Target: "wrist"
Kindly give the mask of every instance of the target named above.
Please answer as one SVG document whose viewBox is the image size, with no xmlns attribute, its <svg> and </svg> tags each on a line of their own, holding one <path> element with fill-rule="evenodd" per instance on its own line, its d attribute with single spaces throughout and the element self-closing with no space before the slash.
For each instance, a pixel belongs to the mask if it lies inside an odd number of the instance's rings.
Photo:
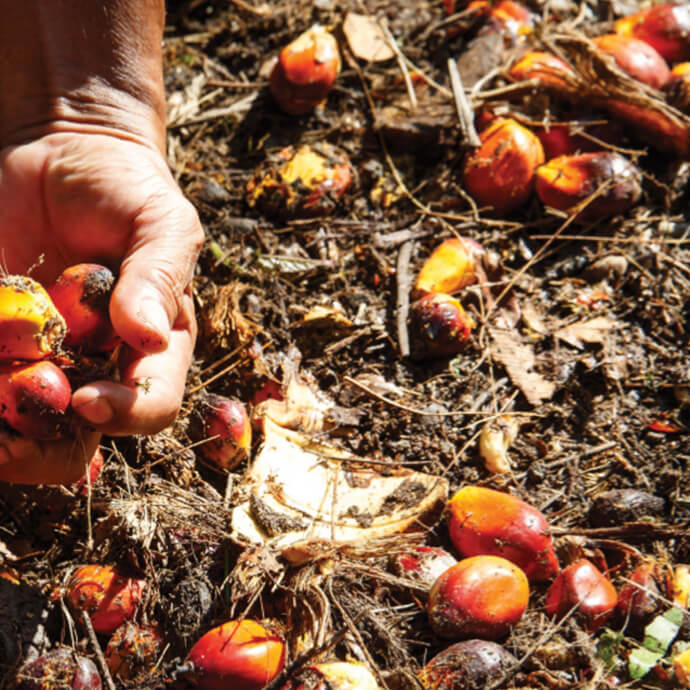
<svg viewBox="0 0 690 690">
<path fill-rule="evenodd" d="M 0 28 L 0 146 L 27 141 L 48 133 L 76 131 L 112 134 L 140 141 L 164 151 L 165 111 L 161 47 L 164 17 L 163 0 L 108 0 L 96 3 L 89 0 L 0 0 L 0 11 L 3 17 Z"/>
</svg>

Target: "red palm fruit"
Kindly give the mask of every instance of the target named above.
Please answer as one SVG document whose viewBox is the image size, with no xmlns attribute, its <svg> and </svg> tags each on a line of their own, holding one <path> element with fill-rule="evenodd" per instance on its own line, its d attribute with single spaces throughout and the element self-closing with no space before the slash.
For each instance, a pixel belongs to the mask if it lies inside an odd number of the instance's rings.
<svg viewBox="0 0 690 690">
<path fill-rule="evenodd" d="M 291 677 L 286 684 L 282 686 L 281 690 L 379 690 L 379 686 L 372 672 L 364 664 L 339 661 L 314 664 L 304 667 Z"/>
<path fill-rule="evenodd" d="M 505 636 L 520 619 L 526 609 L 529 598 L 529 583 L 523 571 L 511 562 L 498 556 L 481 555 L 465 559 L 447 569 L 435 582 L 429 594 L 427 609 L 430 624 L 435 633 L 443 638 L 456 639 L 475 637 L 493 640 Z"/>
<path fill-rule="evenodd" d="M 104 465 L 104 456 L 98 448 L 89 463 L 85 475 L 71 486 L 72 491 L 86 496 L 88 493 L 87 477 L 88 479 L 88 484 L 93 485 L 98 478 Z"/>
<path fill-rule="evenodd" d="M 282 392 L 282 388 L 281 384 L 273 379 L 266 379 L 253 394 L 252 403 L 255 406 L 266 400 L 276 400 L 280 401 L 284 400 L 284 396 Z"/>
<path fill-rule="evenodd" d="M 21 666 L 16 675 L 11 687 L 15 690 L 55 690 L 59 688 L 67 690 L 101 690 L 102 686 L 101 679 L 94 663 L 90 659 L 77 654 L 71 649 L 60 647 L 49 652 Z"/>
<path fill-rule="evenodd" d="M 414 294 L 419 296 L 432 293 L 442 293 L 451 294 L 477 281 L 476 264 L 485 252 L 484 248 L 477 242 L 468 238 L 455 237 L 444 241 L 434 250 L 422 267 L 417 277 L 414 288 Z"/>
<path fill-rule="evenodd" d="M 345 154 L 329 144 L 324 143 L 316 147 L 305 145 L 296 150 L 290 145 L 258 167 L 247 187 L 247 202 L 250 207 L 258 207 L 265 213 L 279 218 L 306 217 L 315 217 L 328 215 L 335 209 L 337 202 L 350 185 L 352 174 L 349 162 Z"/>
<path fill-rule="evenodd" d="M 629 575 L 628 580 L 620 589 L 616 611 L 620 619 L 626 621 L 628 620 L 634 629 L 641 630 L 661 608 L 661 594 L 657 582 L 657 569 L 656 564 L 649 562 L 643 562 Z"/>
<path fill-rule="evenodd" d="M 570 94 L 569 77 L 574 76 L 574 71 L 566 62 L 552 54 L 540 51 L 531 51 L 526 54 L 509 69 L 508 74 L 509 78 L 516 82 L 532 80 L 538 80 L 541 87 L 554 90 L 565 95 Z"/>
<path fill-rule="evenodd" d="M 667 62 L 675 62 L 690 59 L 690 43 L 687 36 L 690 31 L 690 4 L 664 4 L 641 11 L 615 21 L 615 32 L 625 36 L 631 36 L 641 40 L 652 46 Z"/>
<path fill-rule="evenodd" d="M 635 38 L 618 34 L 606 34 L 592 39 L 596 46 L 603 52 L 613 57 L 617 65 L 625 72 L 635 79 L 656 89 L 662 89 L 670 79 L 670 71 L 666 62 L 652 46 Z"/>
<path fill-rule="evenodd" d="M 583 135 L 572 131 L 570 126 L 566 124 L 555 124 L 548 127 L 539 127 L 534 130 L 541 142 L 544 150 L 546 161 L 565 155 L 574 155 L 578 153 L 592 152 L 596 150 L 601 150 L 602 146 L 598 142 Z M 618 146 L 623 143 L 623 133 L 621 127 L 614 121 L 589 125 L 585 122 L 578 122 L 578 127 L 599 141 Z"/>
<path fill-rule="evenodd" d="M 438 293 L 426 295 L 410 305 L 408 325 L 410 337 L 410 354 L 413 359 L 422 360 L 455 355 L 463 349 L 470 336 L 475 324 L 471 317 L 467 314 L 458 300 L 446 294 Z"/>
<path fill-rule="evenodd" d="M 340 58 L 336 39 L 323 27 L 315 25 L 292 42 L 281 51 L 277 62 L 271 73 L 269 83 L 272 94 L 283 111 L 289 114 L 298 115 L 307 113 L 324 101 L 335 81 L 340 70 Z"/>
<path fill-rule="evenodd" d="M 234 468 L 248 456 L 252 440 L 251 424 L 245 407 L 242 402 L 221 395 L 209 394 L 201 405 L 198 417 L 193 424 L 190 431 L 194 439 L 202 442 L 197 449 L 204 459 L 222 469 L 228 470 Z"/>
<path fill-rule="evenodd" d="M 450 567 L 457 563 L 457 559 L 445 550 L 437 547 L 417 546 L 408 551 L 400 553 L 392 557 L 393 565 L 395 572 L 402 576 L 412 579 L 427 587 L 431 588 L 438 577 Z"/>
<path fill-rule="evenodd" d="M 123 680 L 130 680 L 140 675 L 150 673 L 158 660 L 163 647 L 163 638 L 157 627 L 140 625 L 127 621 L 113 633 L 105 650 L 105 659 L 111 674 Z"/>
<path fill-rule="evenodd" d="M 255 621 L 246 619 L 230 621 L 207 632 L 195 643 L 189 654 L 189 660 L 193 663 L 196 686 L 199 690 L 260 690 L 281 672 L 285 662 L 285 643 L 281 637 L 271 632 Z"/>
<path fill-rule="evenodd" d="M 533 191 L 535 170 L 544 162 L 544 152 L 538 138 L 529 130 L 510 118 L 498 118 L 479 134 L 481 146 L 469 154 L 465 162 L 463 171 L 464 185 L 474 200 L 481 206 L 490 206 L 498 214 L 506 214 L 516 209 L 527 201 Z"/>
<path fill-rule="evenodd" d="M 60 368 L 50 361 L 45 360 L 36 362 L 0 368 L 0 418 L 4 419 L 12 428 L 28 438 L 39 440 L 51 440 L 59 438 L 68 420 L 66 413 L 71 400 L 71 387 L 67 378 Z"/>
<path fill-rule="evenodd" d="M 109 318 L 109 303 L 116 278 L 109 269 L 97 264 L 79 264 L 67 268 L 47 290 L 55 305 L 64 318 L 68 329 L 64 342 L 68 346 L 79 349 L 86 353 L 104 352 L 112 349 L 118 340 Z"/>
<path fill-rule="evenodd" d="M 417 676 L 423 690 L 462 690 L 472 688 L 483 688 L 489 686 L 494 682 L 506 677 L 510 670 L 517 665 L 517 659 L 500 645 L 491 641 L 476 639 L 470 639 L 451 645 L 430 660 Z"/>
<path fill-rule="evenodd" d="M 97 632 L 108 634 L 113 632 L 126 621 L 132 619 L 142 599 L 146 586 L 146 580 L 122 576 L 113 566 L 102 566 L 93 564 L 77 568 L 68 582 L 66 595 L 74 610 L 88 612 L 94 628 Z"/>
<path fill-rule="evenodd" d="M 536 188 L 538 196 L 544 204 L 563 211 L 568 211 L 582 202 L 599 189 L 603 190 L 587 206 L 577 212 L 577 221 L 590 221 L 597 220 L 625 212 L 638 200 L 641 194 L 641 173 L 635 165 L 619 154 L 611 152 L 594 152 L 568 156 L 562 156 L 551 160 L 538 168 L 536 174 Z"/>
<path fill-rule="evenodd" d="M 617 593 L 610 581 L 589 561 L 584 558 L 561 570 L 547 591 L 545 606 L 547 614 L 559 619 L 565 616 L 571 609 L 577 605 L 577 615 L 582 619 L 590 632 L 595 632 L 604 625 L 613 612 L 617 604 Z"/>
<path fill-rule="evenodd" d="M 449 529 L 450 537 L 454 545 L 463 556 L 472 556 L 487 554 L 500 556 L 519 566 L 531 581 L 550 580 L 559 570 L 548 523 L 542 513 L 520 499 L 509 494 L 477 486 L 466 486 L 458 491 L 448 503 Z"/>
</svg>

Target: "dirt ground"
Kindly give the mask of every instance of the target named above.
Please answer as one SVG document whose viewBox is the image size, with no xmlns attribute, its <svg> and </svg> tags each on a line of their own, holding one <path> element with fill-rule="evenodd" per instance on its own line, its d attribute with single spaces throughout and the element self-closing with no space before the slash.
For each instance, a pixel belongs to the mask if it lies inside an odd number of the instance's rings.
<svg viewBox="0 0 690 690">
<path fill-rule="evenodd" d="M 372 667 L 383 687 L 416 687 L 412 677 L 432 656 L 449 645 L 429 628 L 421 596 L 393 571 L 387 555 L 416 541 L 453 550 L 443 517 L 417 534 L 363 542 L 350 550 L 329 549 L 295 567 L 274 550 L 240 542 L 231 535 L 231 509 L 243 499 L 244 462 L 228 476 L 199 461 L 193 448 L 189 425 L 208 391 L 249 401 L 267 377 L 280 381 L 297 366 L 303 380 L 332 403 L 329 429 L 318 437 L 369 462 L 386 476 L 407 469 L 447 479 L 450 493 L 469 483 L 513 493 L 543 511 L 552 527 L 562 567 L 582 555 L 609 567 L 618 587 L 644 557 L 669 567 L 690 562 L 690 379 L 687 362 L 690 291 L 690 225 L 686 222 L 688 165 L 674 154 L 656 150 L 628 126 L 622 146 L 644 172 L 642 199 L 629 211 L 600 222 L 579 225 L 546 210 L 536 197 L 504 218 L 471 206 L 460 174 L 467 150 L 450 90 L 447 60 L 460 58 L 463 77 L 489 75 L 470 99 L 472 108 L 516 113 L 525 123 L 566 117 L 567 107 L 538 89 L 506 90 L 505 69 L 526 46 L 552 45 L 559 30 L 578 36 L 603 33 L 611 20 L 636 8 L 637 3 L 555 0 L 528 4 L 543 20 L 532 34 L 516 42 L 480 37 L 477 22 L 451 36 L 441 2 L 267 2 L 178 0 L 170 3 L 165 42 L 165 70 L 169 101 L 169 159 L 176 178 L 199 212 L 208 236 L 195 281 L 201 333 L 183 410 L 175 427 L 153 438 L 105 439 L 106 467 L 86 497 L 55 487 L 1 489 L 0 514 L 6 566 L 20 577 L 22 592 L 0 592 L 10 615 L 0 627 L 3 688 L 15 673 L 18 653 L 60 642 L 95 656 L 93 641 L 69 623 L 69 614 L 56 592 L 77 562 L 116 563 L 153 583 L 140 616 L 161 626 L 168 648 L 162 661 L 149 673 L 115 687 L 161 688 L 175 676 L 175 667 L 202 633 L 230 617 L 273 618 L 290 629 L 310 610 L 321 623 L 322 658 L 356 659 Z M 507 290 L 508 297 L 491 310 L 481 289 L 468 287 L 461 298 L 478 325 L 458 356 L 418 361 L 400 355 L 406 288 L 436 245 L 455 234 L 476 239 L 501 262 L 493 294 Z M 494 687 L 554 688 L 608 687 L 597 641 L 574 615 L 558 626 L 544 614 L 545 583 L 531 586 L 528 612 L 502 644 L 522 662 Z M 246 187 L 257 166 L 283 146 L 334 144 L 350 157 L 354 182 L 328 218 L 269 217 L 247 204 Z M 288 42 L 316 22 L 333 28 L 342 48 L 343 69 L 323 108 L 302 117 L 281 113 L 267 88 L 268 61 Z M 412 70 L 417 109 L 412 110 L 398 59 L 368 63 L 353 57 L 341 28 L 348 10 L 383 18 Z M 482 426 L 503 412 L 520 423 L 507 474 L 489 474 L 476 447 Z M 622 623 L 611 626 L 622 633 L 618 687 L 674 687 L 659 670 L 636 682 L 626 675 L 624 656 L 643 638 Z M 658 498 L 602 515 L 595 498 L 611 489 L 633 489 Z M 608 120 L 605 111 L 579 113 Z"/>
</svg>

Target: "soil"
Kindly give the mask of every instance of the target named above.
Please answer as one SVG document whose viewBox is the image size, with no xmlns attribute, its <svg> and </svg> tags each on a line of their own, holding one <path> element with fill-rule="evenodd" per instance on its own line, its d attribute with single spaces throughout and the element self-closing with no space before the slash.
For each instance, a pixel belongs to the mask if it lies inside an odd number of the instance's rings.
<svg viewBox="0 0 690 690">
<path fill-rule="evenodd" d="M 641 199 L 626 213 L 579 225 L 545 208 L 536 197 L 504 217 L 474 206 L 463 186 L 462 167 L 468 148 L 450 91 L 448 58 L 458 59 L 466 86 L 484 75 L 469 103 L 473 109 L 514 114 L 522 123 L 610 117 L 605 111 L 571 106 L 538 88 L 506 89 L 505 68 L 528 46 L 559 46 L 565 55 L 582 37 L 605 32 L 612 20 L 636 8 L 615 2 L 552 0 L 528 4 L 543 20 L 532 34 L 520 39 L 482 32 L 483 22 L 464 20 L 465 31 L 453 32 L 441 3 L 411 0 L 398 3 L 272 2 L 178 0 L 169 4 L 165 43 L 165 75 L 169 98 L 169 160 L 176 179 L 201 216 L 207 235 L 194 284 L 201 332 L 183 408 L 175 426 L 152 438 L 104 439 L 105 469 L 86 494 L 59 487 L 2 487 L 0 509 L 5 564 L 21 583 L 0 582 L 5 617 L 0 627 L 3 686 L 14 677 L 20 659 L 60 642 L 97 659 L 95 643 L 104 649 L 108 637 L 88 638 L 58 595 L 75 564 L 111 563 L 150 582 L 139 619 L 159 624 L 168 647 L 160 662 L 129 682 L 114 678 L 115 687 L 158 688 L 170 686 L 193 643 L 208 629 L 231 618 L 272 619 L 288 630 L 291 668 L 329 658 L 358 660 L 372 669 L 382 687 L 415 688 L 418 669 L 450 643 L 432 634 L 420 590 L 398 575 L 387 556 L 418 542 L 454 551 L 443 516 L 419 532 L 323 553 L 295 566 L 273 549 L 239 542 L 230 530 L 231 508 L 243 499 L 245 461 L 227 474 L 198 458 L 189 428 L 206 392 L 227 395 L 249 403 L 268 378 L 281 383 L 291 370 L 332 404 L 328 430 L 318 436 L 391 475 L 409 469 L 447 479 L 450 493 L 473 483 L 515 494 L 542 511 L 552 526 L 561 567 L 584 556 L 606 569 L 619 590 L 637 564 L 651 558 L 661 570 L 690 562 L 690 378 L 687 361 L 690 302 L 690 225 L 686 222 L 688 165 L 679 156 L 654 148 L 660 137 L 624 124 L 626 138 L 618 145 L 643 171 Z M 491 688 L 670 687 L 668 658 L 641 681 L 629 681 L 625 659 L 644 636 L 624 619 L 608 621 L 622 635 L 612 670 L 600 658 L 602 631 L 592 634 L 576 615 L 556 624 L 543 611 L 547 583 L 531 584 L 529 610 L 501 645 L 520 661 Z M 473 238 L 493 257 L 492 288 L 468 287 L 459 296 L 478 326 L 457 356 L 414 360 L 402 354 L 408 287 L 435 246 L 455 235 Z M 328 142 L 349 156 L 354 182 L 325 218 L 267 215 L 248 205 L 246 190 L 257 166 L 284 147 Z M 343 68 L 325 103 L 306 116 L 282 114 L 267 88 L 270 61 L 283 46 L 316 22 L 333 28 L 342 50 Z M 341 28 L 348 9 L 383 19 L 411 67 L 418 108 L 412 109 L 399 61 L 367 62 L 353 58 Z M 490 474 L 478 452 L 478 433 L 501 413 L 519 422 L 506 474 Z M 294 640 L 307 612 L 321 624 L 320 635 L 301 647 Z M 635 489 L 637 502 L 621 506 L 601 495 L 613 489 Z M 399 500 L 407 505 L 419 499 L 413 490 Z M 668 609 L 668 597 L 660 597 L 657 612 Z M 676 640 L 690 642 L 687 624 Z"/>
</svg>

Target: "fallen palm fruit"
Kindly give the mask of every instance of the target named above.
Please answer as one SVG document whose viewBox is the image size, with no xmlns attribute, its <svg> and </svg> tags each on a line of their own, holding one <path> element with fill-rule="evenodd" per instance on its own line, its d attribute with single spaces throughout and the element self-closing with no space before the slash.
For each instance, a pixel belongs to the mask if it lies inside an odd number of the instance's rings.
<svg viewBox="0 0 690 690">
<path fill-rule="evenodd" d="M 684 62 L 676 64 L 671 71 L 671 78 L 665 88 L 667 100 L 671 105 L 686 113 L 690 110 L 690 62 Z"/>
<path fill-rule="evenodd" d="M 104 457 L 100 449 L 97 449 L 95 453 L 89 462 L 87 469 L 83 477 L 71 485 L 71 490 L 76 493 L 80 493 L 83 495 L 88 495 L 88 486 L 94 484 L 100 475 L 105 462 Z"/>
<path fill-rule="evenodd" d="M 622 145 L 624 140 L 622 128 L 618 123 L 612 121 L 590 125 L 586 122 L 578 121 L 576 126 L 571 128 L 569 124 L 556 124 L 545 127 L 539 127 L 534 130 L 541 142 L 544 150 L 546 161 L 565 155 L 573 155 L 579 153 L 591 152 L 602 149 L 603 144 L 618 146 Z"/>
<path fill-rule="evenodd" d="M 75 611 L 87 611 L 96 632 L 108 634 L 112 633 L 125 622 L 132 619 L 142 599 L 146 586 L 146 581 L 142 579 L 125 577 L 112 566 L 102 566 L 93 564 L 77 568 L 67 584 L 66 595 L 69 602 Z"/>
<path fill-rule="evenodd" d="M 509 494 L 477 486 L 466 486 L 458 491 L 449 502 L 447 508 L 450 538 L 460 553 L 465 556 L 488 554 L 503 557 L 520 567 L 531 581 L 550 580 L 559 570 L 548 523 L 542 513 L 520 499 Z"/>
<path fill-rule="evenodd" d="M 423 265 L 417 277 L 414 287 L 414 295 L 420 297 L 426 294 L 435 293 L 441 293 L 452 294 L 465 287 L 477 281 L 477 263 L 485 253 L 484 248 L 477 242 L 468 238 L 455 237 L 444 241 L 435 249 Z"/>
<path fill-rule="evenodd" d="M 582 619 L 590 632 L 595 632 L 601 628 L 612 614 L 617 604 L 617 593 L 611 582 L 588 560 L 582 559 L 561 570 L 547 591 L 545 606 L 548 615 L 560 619 L 576 607 L 576 615 Z"/>
<path fill-rule="evenodd" d="M 117 342 L 117 336 L 109 319 L 109 301 L 116 278 L 109 269 L 97 264 L 79 264 L 67 268 L 47 290 L 54 304 L 65 320 L 67 331 L 64 341 L 65 345 L 76 348 L 87 354 L 111 350 Z"/>
<path fill-rule="evenodd" d="M 418 674 L 417 679 L 424 690 L 470 690 L 487 687 L 502 678 L 506 677 L 508 672 L 517 665 L 517 659 L 500 645 L 494 642 L 480 639 L 470 639 L 453 644 L 431 659 Z"/>
<path fill-rule="evenodd" d="M 616 33 L 626 36 L 631 36 L 641 40 L 653 47 L 667 62 L 676 62 L 690 59 L 690 43 L 687 36 L 690 31 L 690 4 L 665 4 L 650 8 L 617 20 L 614 25 Z"/>
<path fill-rule="evenodd" d="M 673 659 L 673 670 L 675 679 L 679 687 L 690 687 L 690 647 L 684 651 L 676 655 Z"/>
<path fill-rule="evenodd" d="M 476 637 L 492 640 L 504 637 L 520 619 L 526 609 L 529 598 L 529 583 L 523 571 L 511 562 L 498 556 L 480 555 L 465 559 L 447 569 L 435 582 L 429 594 L 427 611 L 431 627 L 437 635 L 450 639 L 459 639 Z"/>
<path fill-rule="evenodd" d="M 410 550 L 392 556 L 393 567 L 396 573 L 402 576 L 413 580 L 430 589 L 442 573 L 457 563 L 457 559 L 445 550 L 437 547 L 417 546 Z"/>
<path fill-rule="evenodd" d="M 379 690 L 379 686 L 372 672 L 364 664 L 349 662 L 326 662 L 306 666 L 297 672 L 286 684 L 282 686 L 281 690 Z"/>
<path fill-rule="evenodd" d="M 439 293 L 426 295 L 410 305 L 408 327 L 410 338 L 410 356 L 417 361 L 455 355 L 463 349 L 469 338 L 472 330 L 476 325 L 471 317 L 467 314 L 458 300 L 446 294 Z"/>
<path fill-rule="evenodd" d="M 269 83 L 271 92 L 282 110 L 291 115 L 299 115 L 308 113 L 325 100 L 339 73 L 341 65 L 337 42 L 333 35 L 320 25 L 315 25 L 292 42 L 281 51 L 278 60 L 271 73 Z"/>
<path fill-rule="evenodd" d="M 532 80 L 537 80 L 540 87 L 554 90 L 564 95 L 570 92 L 569 80 L 575 73 L 568 63 L 554 55 L 541 51 L 529 51 L 508 70 L 508 75 L 511 80 L 517 82 Z"/>
<path fill-rule="evenodd" d="M 516 209 L 527 201 L 534 189 L 534 175 L 537 167 L 544 162 L 544 153 L 539 139 L 529 130 L 510 118 L 498 118 L 479 134 L 481 145 L 467 156 L 463 170 L 463 179 L 466 189 L 479 206 L 491 207 L 497 214 L 504 215 Z"/>
<path fill-rule="evenodd" d="M 71 387 L 67 378 L 60 368 L 52 362 L 45 360 L 0 368 L 0 417 L 16 431 L 28 438 L 38 440 L 50 440 L 60 438 L 69 420 L 66 413 L 71 401 Z"/>
<path fill-rule="evenodd" d="M 656 89 L 662 89 L 668 82 L 671 77 L 671 73 L 663 57 L 651 46 L 645 42 L 635 38 L 618 34 L 606 34 L 592 39 L 599 50 L 613 57 L 619 68 L 635 79 Z"/>
<path fill-rule="evenodd" d="M 684 564 L 680 564 L 674 568 L 672 588 L 672 598 L 674 605 L 679 606 L 686 609 L 690 609 L 690 565 Z"/>
<path fill-rule="evenodd" d="M 251 423 L 243 402 L 220 395 L 210 394 L 201 403 L 199 411 L 190 428 L 190 432 L 195 441 L 199 442 L 197 449 L 203 458 L 222 469 L 229 470 L 241 463 L 248 455 L 251 448 L 252 438 Z"/>
<path fill-rule="evenodd" d="M 285 661 L 285 644 L 282 638 L 255 621 L 246 619 L 230 621 L 207 632 L 193 645 L 188 658 L 194 665 L 193 673 L 195 686 L 199 690 L 260 690 L 282 671 Z"/>
<path fill-rule="evenodd" d="M 654 562 L 647 561 L 640 564 L 630 574 L 621 588 L 618 597 L 616 612 L 619 619 L 623 621 L 628 621 L 632 631 L 638 631 L 648 624 L 654 615 L 660 611 L 663 596 L 657 583 L 660 577 L 659 569 Z"/>
<path fill-rule="evenodd" d="M 594 497 L 588 515 L 590 523 L 595 527 L 617 525 L 627 522 L 633 522 L 643 518 L 662 514 L 665 509 L 665 502 L 663 498 L 635 489 L 614 489 L 600 493 Z"/>
<path fill-rule="evenodd" d="M 66 332 L 65 322 L 46 291 L 40 284 L 30 278 L 22 276 L 9 275 L 0 278 L 0 360 L 37 360 L 52 357 L 58 353 Z"/>
<path fill-rule="evenodd" d="M 619 154 L 611 152 L 595 152 L 555 158 L 537 168 L 536 175 L 536 188 L 538 196 L 544 204 L 562 211 L 576 212 L 576 219 L 582 222 L 600 220 L 626 211 L 639 200 L 641 193 L 641 172 L 634 164 Z M 583 205 L 587 199 L 591 199 L 587 204 Z M 582 204 L 582 208 L 575 208 Z"/>
<path fill-rule="evenodd" d="M 250 207 L 256 207 L 269 215 L 288 218 L 301 217 L 316 217 L 330 214 L 350 184 L 351 178 L 351 168 L 346 156 L 329 144 L 324 143 L 316 147 L 305 145 L 296 150 L 292 147 L 287 147 L 261 165 L 247 186 L 247 201 Z"/>
<path fill-rule="evenodd" d="M 18 670 L 11 686 L 15 690 L 54 690 L 58 688 L 68 690 L 101 690 L 102 686 L 101 679 L 94 663 L 88 658 L 78 654 L 71 649 L 60 647 L 22 665 Z"/>
<path fill-rule="evenodd" d="M 505 415 L 486 423 L 483 427 L 479 437 L 479 452 L 484 461 L 486 469 L 493 473 L 504 473 L 510 471 L 510 463 L 508 458 L 507 451 L 516 439 L 519 428 L 515 416 Z"/>
<path fill-rule="evenodd" d="M 108 643 L 104 653 L 105 659 L 111 674 L 123 680 L 130 680 L 138 676 L 150 673 L 159 659 L 163 645 L 163 638 L 157 627 L 140 625 L 127 621 L 114 632 Z"/>
</svg>

